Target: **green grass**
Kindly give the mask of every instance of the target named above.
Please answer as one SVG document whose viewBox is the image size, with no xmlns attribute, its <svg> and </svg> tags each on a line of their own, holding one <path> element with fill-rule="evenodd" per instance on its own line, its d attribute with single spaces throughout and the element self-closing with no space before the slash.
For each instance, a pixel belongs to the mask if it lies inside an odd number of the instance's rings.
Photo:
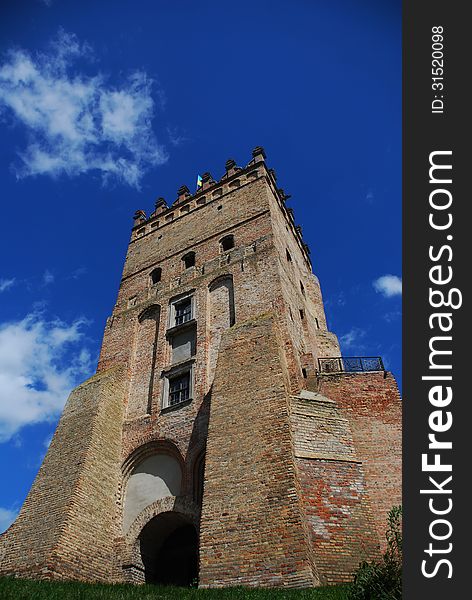
<svg viewBox="0 0 472 600">
<path fill-rule="evenodd" d="M 300 590 L 235 588 L 198 590 L 194 589 L 151 586 L 89 584 L 76 582 L 34 581 L 9 578 L 0 578 L 0 600 L 201 600 L 243 600 L 248 599 L 265 600 L 347 600 L 348 586 L 337 586 Z"/>
</svg>

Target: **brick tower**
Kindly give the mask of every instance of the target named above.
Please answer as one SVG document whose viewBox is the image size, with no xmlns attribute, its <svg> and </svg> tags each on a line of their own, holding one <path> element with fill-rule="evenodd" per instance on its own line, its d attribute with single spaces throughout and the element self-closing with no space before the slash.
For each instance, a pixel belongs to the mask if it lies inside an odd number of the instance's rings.
<svg viewBox="0 0 472 600">
<path fill-rule="evenodd" d="M 396 383 L 379 358 L 341 358 L 337 337 L 328 331 L 319 284 L 312 272 L 309 251 L 272 169 L 266 167 L 264 150 L 258 146 L 244 169 L 228 159 L 224 176 L 216 182 L 208 172 L 194 195 L 183 185 L 171 207 L 160 197 L 151 216 L 137 211 L 116 304 L 106 324 L 97 373 L 71 393 L 43 464 L 16 521 L 0 538 L 0 574 L 112 582 L 152 582 L 209 587 L 241 585 L 305 587 L 348 580 L 361 560 L 377 557 L 383 542 L 386 514 L 392 505 L 401 503 L 401 405 Z"/>
</svg>

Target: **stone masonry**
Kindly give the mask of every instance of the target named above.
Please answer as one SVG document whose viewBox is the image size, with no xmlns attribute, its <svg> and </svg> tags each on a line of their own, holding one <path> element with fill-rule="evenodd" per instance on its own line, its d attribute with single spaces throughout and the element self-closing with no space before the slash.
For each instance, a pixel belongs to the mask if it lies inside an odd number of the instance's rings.
<svg viewBox="0 0 472 600">
<path fill-rule="evenodd" d="M 137 210 L 116 304 L 106 324 L 97 374 L 73 391 L 65 407 L 47 455 L 15 523 L 0 538 L 0 575 L 97 581 L 191 585 L 197 581 L 200 587 L 252 586 L 306 587 L 349 580 L 361 560 L 377 558 L 384 547 L 384 531 L 388 509 L 401 502 L 401 403 L 394 377 L 383 369 L 381 361 L 357 361 L 354 370 L 341 356 L 336 336 L 328 330 L 318 278 L 313 275 L 309 251 L 273 170 L 266 166 L 264 149 L 257 147 L 245 168 L 228 159 L 224 175 L 217 181 L 207 172 L 194 195 L 183 185 L 171 206 L 161 197 L 149 217 Z"/>
</svg>

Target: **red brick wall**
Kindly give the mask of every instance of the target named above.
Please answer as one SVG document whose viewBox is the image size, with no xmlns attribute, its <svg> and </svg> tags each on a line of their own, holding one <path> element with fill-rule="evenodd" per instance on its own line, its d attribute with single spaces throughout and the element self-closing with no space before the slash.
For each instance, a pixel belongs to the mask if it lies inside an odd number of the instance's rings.
<svg viewBox="0 0 472 600">
<path fill-rule="evenodd" d="M 330 583 L 349 580 L 361 560 L 379 558 L 379 542 L 372 516 L 371 505 L 362 465 L 356 454 L 349 422 L 343 415 L 336 402 L 317 393 L 305 393 L 291 400 L 291 418 L 294 440 L 294 448 L 305 512 L 311 535 L 315 558 L 321 582 Z"/>
<path fill-rule="evenodd" d="M 307 520 L 311 531 L 313 549 L 321 583 L 330 584 L 353 580 L 352 576 L 362 560 L 379 559 L 379 543 L 372 516 L 368 492 L 361 463 L 353 461 L 325 460 L 311 460 L 296 458 Z"/>
<path fill-rule="evenodd" d="M 401 461 L 402 457 L 401 434 L 401 400 L 396 382 L 392 374 L 385 372 L 320 375 L 319 388 L 321 393 L 335 400 L 350 424 L 357 456 L 362 461 L 373 509 L 376 526 L 383 548 L 385 545 L 386 516 L 392 506 L 401 504 Z"/>
</svg>

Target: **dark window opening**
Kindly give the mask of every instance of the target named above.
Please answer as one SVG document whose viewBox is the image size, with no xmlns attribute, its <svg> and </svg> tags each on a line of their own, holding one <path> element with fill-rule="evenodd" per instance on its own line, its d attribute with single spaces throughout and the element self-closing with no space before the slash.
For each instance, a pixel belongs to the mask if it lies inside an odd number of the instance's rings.
<svg viewBox="0 0 472 600">
<path fill-rule="evenodd" d="M 195 266 L 195 254 L 194 252 L 190 252 L 188 253 L 182 257 L 182 260 L 185 266 L 185 269 Z"/>
<path fill-rule="evenodd" d="M 307 370 L 304 368 L 302 368 L 302 373 L 304 378 L 306 379 L 307 377 Z"/>
<path fill-rule="evenodd" d="M 300 288 L 303 295 L 305 295 L 305 289 L 302 282 L 300 280 Z"/>
<path fill-rule="evenodd" d="M 290 253 L 287 248 L 286 251 L 286 258 L 288 262 L 292 262 L 292 258 Z"/>
<path fill-rule="evenodd" d="M 229 235 L 224 237 L 220 240 L 220 246 L 222 251 L 224 252 L 234 248 L 234 237 L 233 235 Z"/>
<path fill-rule="evenodd" d="M 174 311 L 175 309 L 175 325 L 180 325 L 191 320 L 192 318 L 192 302 L 190 297 L 184 300 L 175 304 Z"/>
<path fill-rule="evenodd" d="M 320 328 L 319 323 L 319 322 L 318 318 L 315 318 L 316 326 L 318 330 Z"/>
<path fill-rule="evenodd" d="M 169 380 L 169 400 L 168 405 L 173 406 L 189 399 L 190 391 L 190 373 L 188 372 L 184 374 L 174 377 Z"/>
<path fill-rule="evenodd" d="M 150 273 L 151 283 L 154 285 L 161 281 L 162 269 L 160 268 L 156 268 Z"/>
<path fill-rule="evenodd" d="M 299 309 L 300 319 L 303 320 L 304 318 L 304 313 L 303 309 Z"/>
</svg>

